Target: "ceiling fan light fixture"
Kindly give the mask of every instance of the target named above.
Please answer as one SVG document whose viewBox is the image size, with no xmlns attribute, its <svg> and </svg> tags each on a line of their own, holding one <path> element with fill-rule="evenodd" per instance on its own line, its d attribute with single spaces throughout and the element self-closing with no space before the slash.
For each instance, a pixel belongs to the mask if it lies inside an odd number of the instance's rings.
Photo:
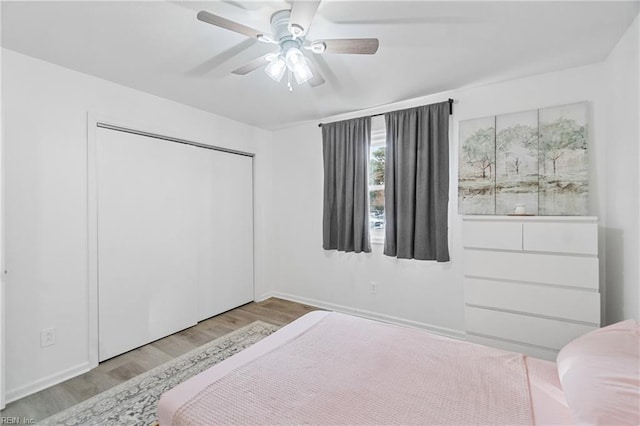
<svg viewBox="0 0 640 426">
<path fill-rule="evenodd" d="M 300 67 L 293 73 L 294 75 L 297 83 L 300 85 L 310 80 L 313 76 L 311 69 L 305 61 L 305 65 Z"/>
<path fill-rule="evenodd" d="M 293 73 L 298 84 L 302 84 L 312 78 L 313 76 L 312 72 L 307 63 L 307 61 L 302 52 L 296 47 L 291 47 L 286 51 L 285 58 L 286 65 L 289 70 Z"/>
<path fill-rule="evenodd" d="M 297 69 L 298 69 L 306 65 L 306 61 L 304 56 L 302 52 L 296 47 L 292 47 L 287 49 L 285 54 L 285 58 L 286 64 L 289 69 L 290 70 L 295 73 Z"/>
<path fill-rule="evenodd" d="M 278 56 L 268 64 L 265 69 L 266 74 L 276 82 L 280 82 L 282 79 L 287 69 L 287 65 L 285 61 L 281 56 Z"/>
</svg>

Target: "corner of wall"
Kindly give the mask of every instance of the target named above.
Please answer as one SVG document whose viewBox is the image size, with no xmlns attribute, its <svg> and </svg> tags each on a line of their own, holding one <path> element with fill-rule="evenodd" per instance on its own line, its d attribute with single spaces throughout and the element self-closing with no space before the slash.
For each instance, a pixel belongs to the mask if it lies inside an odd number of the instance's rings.
<svg viewBox="0 0 640 426">
<path fill-rule="evenodd" d="M 274 290 L 274 274 L 272 257 L 276 255 L 272 249 L 272 243 L 275 236 L 272 225 L 275 221 L 273 199 L 273 150 L 274 132 L 266 130 L 261 134 L 260 148 L 254 158 L 254 227 L 254 281 L 255 285 L 254 292 L 256 302 L 268 298 L 261 295 L 268 294 Z"/>
<path fill-rule="evenodd" d="M 640 214 L 640 176 L 637 165 L 640 161 L 640 151 L 638 142 L 640 138 L 640 83 L 638 79 L 640 72 L 640 16 L 637 16 L 605 61 L 604 74 L 605 80 L 604 95 L 605 110 L 603 123 L 606 145 L 605 155 L 606 175 L 604 208 L 605 212 L 605 257 L 606 312 L 605 325 L 630 318 L 640 319 L 640 283 L 640 229 L 638 225 Z"/>
</svg>

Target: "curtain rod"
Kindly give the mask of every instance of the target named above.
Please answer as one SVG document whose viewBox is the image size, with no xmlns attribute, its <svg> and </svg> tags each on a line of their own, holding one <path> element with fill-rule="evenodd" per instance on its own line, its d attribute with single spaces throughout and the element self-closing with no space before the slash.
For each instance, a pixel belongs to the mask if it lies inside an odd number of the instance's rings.
<svg viewBox="0 0 640 426">
<path fill-rule="evenodd" d="M 453 106 L 454 100 L 450 98 L 448 99 L 449 107 L 449 114 L 452 115 L 453 111 Z M 371 115 L 368 117 L 375 117 L 383 115 L 385 115 L 387 112 L 383 113 L 380 113 Z M 326 124 L 324 123 L 320 123 L 319 122 L 318 127 L 322 127 L 323 124 Z"/>
</svg>

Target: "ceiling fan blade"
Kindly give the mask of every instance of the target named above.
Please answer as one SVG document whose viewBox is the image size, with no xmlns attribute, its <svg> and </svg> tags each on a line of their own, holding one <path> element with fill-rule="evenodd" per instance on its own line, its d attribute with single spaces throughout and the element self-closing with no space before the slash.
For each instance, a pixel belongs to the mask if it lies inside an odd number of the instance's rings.
<svg viewBox="0 0 640 426">
<path fill-rule="evenodd" d="M 269 53 L 269 54 L 264 55 L 257 58 L 245 65 L 231 72 L 234 74 L 241 75 L 245 75 L 255 70 L 268 63 L 269 63 L 268 57 L 273 54 Z"/>
<path fill-rule="evenodd" d="M 364 19 L 334 19 L 329 21 L 335 24 L 356 25 L 440 25 L 471 24 L 481 23 L 483 22 L 481 19 L 468 17 L 456 16 L 415 16 L 411 17 L 396 18 L 392 17 Z"/>
<path fill-rule="evenodd" d="M 213 71 L 229 60 L 233 58 L 257 43 L 256 39 L 246 39 L 241 42 L 233 46 L 214 56 L 187 72 L 187 74 L 193 77 L 201 77 Z"/>
<path fill-rule="evenodd" d="M 288 27 L 290 33 L 295 34 L 295 31 L 292 31 L 292 26 L 298 26 L 302 31 L 298 36 L 302 36 L 308 33 L 311 23 L 320 3 L 320 0 L 298 0 L 293 2 Z"/>
<path fill-rule="evenodd" d="M 317 68 L 312 61 L 307 58 L 307 63 L 313 75 L 311 79 L 309 81 L 308 79 L 308 84 L 312 87 L 316 87 L 321 85 L 325 83 L 325 80 Z"/>
<path fill-rule="evenodd" d="M 326 47 L 323 53 L 338 54 L 374 54 L 377 52 L 379 45 L 379 40 L 375 38 L 364 38 L 360 39 L 337 39 L 317 40 L 312 43 L 323 43 Z"/>
<path fill-rule="evenodd" d="M 197 19 L 215 26 L 245 35 L 252 38 L 258 38 L 259 35 L 264 35 L 264 33 L 253 28 L 246 26 L 216 15 L 210 13 L 206 11 L 200 11 L 197 15 Z"/>
</svg>

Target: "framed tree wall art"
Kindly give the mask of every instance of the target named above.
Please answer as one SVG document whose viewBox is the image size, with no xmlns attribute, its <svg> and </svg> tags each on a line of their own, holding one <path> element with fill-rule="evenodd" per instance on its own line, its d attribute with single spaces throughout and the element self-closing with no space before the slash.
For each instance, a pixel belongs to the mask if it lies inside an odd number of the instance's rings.
<svg viewBox="0 0 640 426">
<path fill-rule="evenodd" d="M 495 214 L 495 191 L 496 187 L 495 170 L 495 117 L 488 117 L 460 122 L 459 133 L 461 143 L 459 153 L 459 210 L 465 214 Z"/>
<path fill-rule="evenodd" d="M 459 161 L 458 198 L 460 214 L 471 214 L 498 215 L 513 214 L 519 205 L 518 213 L 546 215 L 588 215 L 588 106 L 587 101 L 568 105 L 461 121 L 459 125 Z"/>
<path fill-rule="evenodd" d="M 525 112 L 496 116 L 496 214 L 501 215 L 513 213 L 516 205 L 522 203 L 527 211 L 532 212 L 538 211 L 538 193 L 539 189 L 538 160 L 538 115 L 536 110 Z"/>
<path fill-rule="evenodd" d="M 588 166 L 587 147 L 588 143 L 587 132 L 587 103 L 579 103 L 539 110 L 539 172 L 540 176 L 539 215 L 586 215 L 588 211 Z"/>
</svg>

